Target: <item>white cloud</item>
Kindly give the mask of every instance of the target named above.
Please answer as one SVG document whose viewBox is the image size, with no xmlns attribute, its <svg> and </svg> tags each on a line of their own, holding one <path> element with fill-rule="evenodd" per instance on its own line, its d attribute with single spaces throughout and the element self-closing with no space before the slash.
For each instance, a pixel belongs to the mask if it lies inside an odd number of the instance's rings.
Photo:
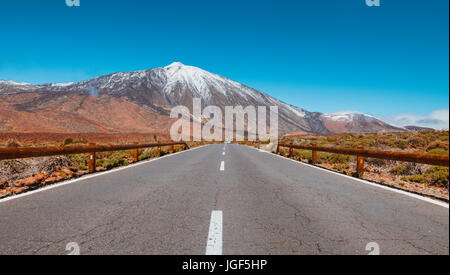
<svg viewBox="0 0 450 275">
<path fill-rule="evenodd" d="M 408 126 L 417 126 L 433 128 L 438 130 L 445 129 L 449 129 L 449 109 L 439 109 L 441 110 L 436 110 L 431 113 L 427 115 L 419 115 L 411 113 L 395 115 L 391 117 L 386 118 L 385 121 L 393 125 L 401 127 Z"/>
</svg>

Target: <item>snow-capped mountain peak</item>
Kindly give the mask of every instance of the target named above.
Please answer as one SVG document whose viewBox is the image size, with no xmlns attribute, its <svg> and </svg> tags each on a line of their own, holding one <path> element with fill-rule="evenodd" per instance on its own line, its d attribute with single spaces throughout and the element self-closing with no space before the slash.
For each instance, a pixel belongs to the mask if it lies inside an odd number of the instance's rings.
<svg viewBox="0 0 450 275">
<path fill-rule="evenodd" d="M 179 68 L 185 66 L 183 63 L 179 62 L 173 62 L 173 63 L 165 67 L 166 69 L 175 68 Z"/>
<path fill-rule="evenodd" d="M 220 96 L 227 97 L 232 96 L 237 91 L 241 96 L 254 98 L 258 96 L 253 90 L 239 83 L 210 72 L 204 70 L 197 67 L 185 65 L 179 62 L 175 62 L 170 65 L 163 68 L 167 77 L 167 84 L 164 89 L 165 94 L 170 94 L 178 89 L 182 92 L 186 90 L 193 91 L 197 97 L 201 98 L 207 102 L 210 102 L 215 95 L 220 94 Z"/>
<path fill-rule="evenodd" d="M 131 102 L 144 109 L 149 110 L 166 117 L 174 106 L 183 105 L 190 108 L 194 98 L 201 98 L 203 106 L 211 105 L 218 106 L 223 112 L 226 106 L 240 106 L 244 107 L 251 106 L 274 106 L 278 106 L 279 130 L 280 134 L 295 132 L 327 133 L 348 132 L 374 132 L 386 130 L 399 130 L 371 116 L 355 112 L 341 112 L 334 114 L 325 114 L 310 112 L 283 102 L 275 98 L 227 78 L 204 70 L 197 67 L 185 65 L 180 62 L 175 62 L 165 67 L 131 72 L 121 72 L 103 76 L 80 82 L 58 83 L 38 85 L 8 81 L 0 81 L 0 97 L 28 93 L 33 93 L 32 99 L 13 105 L 23 111 L 41 109 L 53 102 L 59 102 L 57 106 L 70 106 L 75 103 L 64 101 L 71 96 L 80 97 L 87 97 L 91 96 L 99 100 L 107 100 L 113 98 L 118 98 Z M 116 111 L 112 110 L 105 110 L 105 113 Z M 79 106 L 73 109 L 79 110 Z"/>
</svg>

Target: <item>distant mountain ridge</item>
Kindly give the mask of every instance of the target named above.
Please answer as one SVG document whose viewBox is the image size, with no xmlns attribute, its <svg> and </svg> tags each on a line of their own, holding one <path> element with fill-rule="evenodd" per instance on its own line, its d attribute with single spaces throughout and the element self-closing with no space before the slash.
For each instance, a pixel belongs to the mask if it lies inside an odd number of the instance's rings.
<svg viewBox="0 0 450 275">
<path fill-rule="evenodd" d="M 423 131 L 428 131 L 433 130 L 435 129 L 427 127 L 415 126 L 405 126 L 404 128 L 410 131 L 420 132 Z"/>
<path fill-rule="evenodd" d="M 357 133 L 405 131 L 405 129 L 395 127 L 371 116 L 359 113 L 337 114 L 324 114 L 305 110 L 285 103 L 271 96 L 224 77 L 203 70 L 199 68 L 176 62 L 168 66 L 149 70 L 115 73 L 80 82 L 44 84 L 38 85 L 8 81 L 0 81 L 0 131 L 34 132 L 38 130 L 72 132 L 147 132 L 158 130 L 168 131 L 172 120 L 168 116 L 174 106 L 182 105 L 192 108 L 193 98 L 200 98 L 203 106 L 214 105 L 224 110 L 224 106 L 279 106 L 279 128 L 280 134 L 295 132 L 305 132 L 323 134 L 342 133 L 346 132 Z"/>
</svg>

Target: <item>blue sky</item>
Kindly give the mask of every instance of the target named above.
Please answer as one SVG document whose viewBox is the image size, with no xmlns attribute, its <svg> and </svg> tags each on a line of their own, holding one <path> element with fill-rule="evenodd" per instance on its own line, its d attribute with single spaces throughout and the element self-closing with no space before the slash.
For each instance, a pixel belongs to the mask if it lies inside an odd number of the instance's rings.
<svg viewBox="0 0 450 275">
<path fill-rule="evenodd" d="M 355 110 L 378 116 L 394 123 L 399 116 L 423 121 L 433 118 L 434 111 L 449 109 L 449 0 L 381 0 L 381 7 L 367 7 L 364 0 L 294 0 L 290 1 L 246 0 L 189 0 L 156 1 L 148 0 L 81 0 L 81 7 L 67 7 L 64 0 L 17 0 L 2 1 L 0 12 L 0 79 L 37 83 L 78 81 L 119 71 L 130 71 L 165 66 L 175 61 L 194 66 L 225 76 L 267 93 L 289 103 L 309 110 L 329 113 L 347 110 Z"/>
</svg>

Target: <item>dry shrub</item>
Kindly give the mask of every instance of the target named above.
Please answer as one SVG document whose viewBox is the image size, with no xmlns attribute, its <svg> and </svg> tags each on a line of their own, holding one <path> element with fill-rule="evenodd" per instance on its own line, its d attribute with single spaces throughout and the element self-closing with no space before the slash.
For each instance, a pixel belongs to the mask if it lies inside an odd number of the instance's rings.
<svg viewBox="0 0 450 275">
<path fill-rule="evenodd" d="M 449 147 L 448 144 L 445 143 L 440 141 L 436 141 L 431 143 L 430 144 L 426 149 L 428 151 L 430 151 L 434 149 L 439 149 L 443 150 L 448 151 Z"/>
<path fill-rule="evenodd" d="M 6 146 L 6 147 L 11 148 L 16 148 L 21 146 L 20 143 L 15 140 L 11 139 L 13 140 L 8 140 Z"/>
<path fill-rule="evenodd" d="M 416 136 L 414 137 L 413 137 L 408 140 L 409 144 L 415 148 L 420 148 L 424 147 L 427 143 L 425 139 L 421 137 Z"/>
<path fill-rule="evenodd" d="M 372 165 L 378 167 L 384 167 L 389 165 L 393 162 L 389 160 L 388 160 L 373 158 L 368 158 L 367 157 L 366 162 L 368 165 Z"/>
<path fill-rule="evenodd" d="M 403 163 L 393 168 L 389 171 L 391 174 L 398 175 L 403 175 L 401 176 L 409 175 L 413 175 L 417 173 L 421 173 L 422 171 L 418 165 L 414 163 Z"/>
</svg>

